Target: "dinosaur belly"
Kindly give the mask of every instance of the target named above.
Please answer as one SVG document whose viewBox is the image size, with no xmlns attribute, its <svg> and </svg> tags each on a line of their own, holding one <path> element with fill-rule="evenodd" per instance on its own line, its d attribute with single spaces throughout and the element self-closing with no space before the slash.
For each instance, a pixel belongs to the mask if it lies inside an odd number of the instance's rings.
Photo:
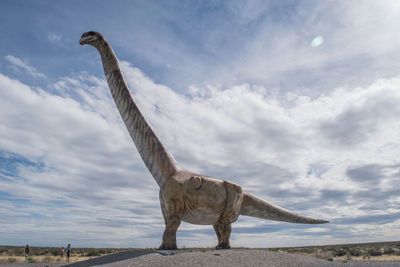
<svg viewBox="0 0 400 267">
<path fill-rule="evenodd" d="M 205 209 L 196 209 L 188 211 L 186 211 L 182 218 L 183 221 L 186 222 L 194 224 L 209 225 L 214 225 L 218 222 L 220 215 L 218 214 L 214 211 L 213 210 L 204 208 Z"/>
</svg>

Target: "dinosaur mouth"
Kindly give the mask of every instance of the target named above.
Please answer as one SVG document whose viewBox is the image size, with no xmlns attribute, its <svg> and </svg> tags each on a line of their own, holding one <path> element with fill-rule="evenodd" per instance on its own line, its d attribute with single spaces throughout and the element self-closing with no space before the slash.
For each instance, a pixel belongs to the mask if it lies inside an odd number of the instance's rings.
<svg viewBox="0 0 400 267">
<path fill-rule="evenodd" d="M 81 37 L 79 41 L 79 44 L 82 45 L 88 44 L 94 41 L 92 37 L 90 36 L 84 36 L 86 37 Z"/>
</svg>

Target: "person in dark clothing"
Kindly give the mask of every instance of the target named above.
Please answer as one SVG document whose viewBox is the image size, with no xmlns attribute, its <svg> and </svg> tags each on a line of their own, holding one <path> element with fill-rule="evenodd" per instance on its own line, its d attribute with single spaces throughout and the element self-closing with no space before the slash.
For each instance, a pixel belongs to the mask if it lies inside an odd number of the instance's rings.
<svg viewBox="0 0 400 267">
<path fill-rule="evenodd" d="M 71 250 L 71 244 L 68 244 L 66 252 L 67 262 L 69 263 L 70 256 Z"/>
<path fill-rule="evenodd" d="M 29 245 L 27 244 L 25 248 L 25 252 L 26 262 L 28 262 L 29 252 Z"/>
</svg>

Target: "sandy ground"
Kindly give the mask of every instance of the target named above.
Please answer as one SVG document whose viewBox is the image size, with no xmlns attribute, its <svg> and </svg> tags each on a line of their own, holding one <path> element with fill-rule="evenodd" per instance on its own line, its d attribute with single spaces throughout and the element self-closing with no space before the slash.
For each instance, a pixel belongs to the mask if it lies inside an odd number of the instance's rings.
<svg viewBox="0 0 400 267">
<path fill-rule="evenodd" d="M 39 263 L 43 262 L 46 263 L 50 262 L 54 263 L 67 264 L 67 260 L 66 257 L 60 258 L 62 257 L 56 256 L 43 255 L 41 256 L 30 256 L 29 258 L 35 263 Z M 5 266 L 2 264 L 9 263 L 24 263 L 25 261 L 25 256 L 10 256 L 0 255 L 0 266 Z M 87 260 L 95 257 L 82 256 L 78 255 L 71 255 L 70 262 L 77 262 Z M 9 260 L 12 259 L 12 261 Z"/>
<path fill-rule="evenodd" d="M 347 263 L 339 262 L 332 262 L 325 260 L 304 256 L 279 252 L 271 252 L 265 249 L 251 249 L 247 250 L 217 250 L 203 251 L 189 251 L 185 250 L 171 251 L 126 251 L 108 255 L 68 265 L 72 267 L 89 266 L 126 267 L 124 266 L 188 266 L 192 267 L 197 266 L 275 266 L 279 267 L 294 266 L 380 266 L 400 266 L 400 262 L 380 261 L 348 261 Z M 56 266 L 62 266 L 62 263 L 33 263 L 29 264 L 23 263 L 13 263 L 11 264 L 5 264 L 0 266 L 18 267 L 23 266 L 47 266 L 51 267 Z"/>
</svg>

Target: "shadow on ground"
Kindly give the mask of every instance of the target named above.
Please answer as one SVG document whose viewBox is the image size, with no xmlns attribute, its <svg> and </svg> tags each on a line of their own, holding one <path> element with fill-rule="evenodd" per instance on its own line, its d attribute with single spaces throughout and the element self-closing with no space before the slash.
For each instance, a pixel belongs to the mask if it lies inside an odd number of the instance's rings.
<svg viewBox="0 0 400 267">
<path fill-rule="evenodd" d="M 68 265 L 66 266 L 80 267 L 98 265 L 107 264 L 121 261 L 137 257 L 148 254 L 157 253 L 163 255 L 169 255 L 173 252 L 168 251 L 164 251 L 148 250 L 131 250 L 129 251 L 125 251 L 107 255 L 100 257 L 87 260 L 74 263 Z"/>
</svg>

